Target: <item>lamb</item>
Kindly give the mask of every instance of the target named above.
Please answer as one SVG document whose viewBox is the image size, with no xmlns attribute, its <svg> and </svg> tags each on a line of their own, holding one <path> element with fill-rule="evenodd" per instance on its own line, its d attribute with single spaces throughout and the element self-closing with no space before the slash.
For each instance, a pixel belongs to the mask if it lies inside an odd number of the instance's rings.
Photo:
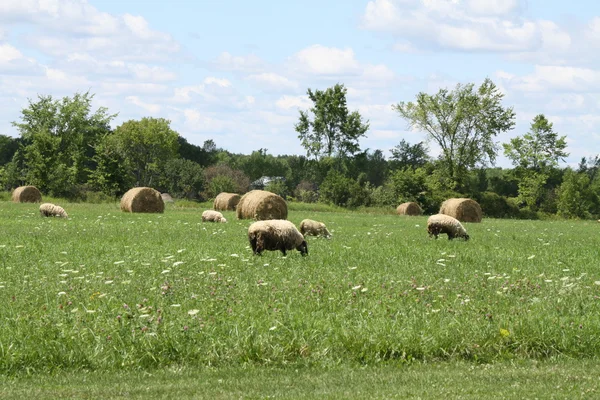
<svg viewBox="0 0 600 400">
<path fill-rule="evenodd" d="M 289 221 L 285 220 L 265 220 L 252 223 L 248 230 L 248 237 L 254 254 L 261 255 L 262 251 L 267 250 L 280 250 L 286 257 L 286 250 L 291 250 L 296 249 L 304 256 L 308 254 L 308 250 L 307 243 L 302 235 L 297 229 L 295 225 Z"/>
<path fill-rule="evenodd" d="M 207 210 L 202 213 L 202 222 L 218 222 L 225 223 L 227 222 L 226 218 L 222 215 L 222 213 L 217 211 L 211 210 Z"/>
<path fill-rule="evenodd" d="M 303 219 L 300 224 L 300 233 L 306 237 L 308 235 L 319 236 L 323 236 L 329 238 L 333 235 L 328 231 L 325 224 L 321 222 L 309 219 Z"/>
<path fill-rule="evenodd" d="M 55 205 L 51 203 L 42 203 L 39 208 L 41 216 L 49 217 L 53 217 L 68 218 L 68 214 L 66 212 L 62 207 Z"/>
<path fill-rule="evenodd" d="M 437 240 L 439 233 L 447 233 L 449 241 L 455 238 L 464 238 L 465 240 L 469 240 L 469 236 L 461 223 L 456 219 L 450 216 L 442 214 L 437 214 L 429 217 L 427 221 L 427 228 L 430 238 L 433 234 Z"/>
</svg>

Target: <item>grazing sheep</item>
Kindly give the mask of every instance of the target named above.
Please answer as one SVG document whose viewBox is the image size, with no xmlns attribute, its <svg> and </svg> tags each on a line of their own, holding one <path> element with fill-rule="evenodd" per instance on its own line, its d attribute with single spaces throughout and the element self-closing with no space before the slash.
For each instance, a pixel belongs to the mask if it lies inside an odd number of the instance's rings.
<svg viewBox="0 0 600 400">
<path fill-rule="evenodd" d="M 41 216 L 46 217 L 55 217 L 68 218 L 68 214 L 66 212 L 62 207 L 55 205 L 51 203 L 42 203 L 39 208 Z"/>
<path fill-rule="evenodd" d="M 303 219 L 300 224 L 300 233 L 305 236 L 309 235 L 318 236 L 323 236 L 328 238 L 332 236 L 328 230 L 325 224 L 321 222 L 309 219 Z"/>
<path fill-rule="evenodd" d="M 308 254 L 307 243 L 302 235 L 297 229 L 294 224 L 286 220 L 264 220 L 253 223 L 248 230 L 248 237 L 254 254 L 260 255 L 264 250 L 279 250 L 286 256 L 286 250 L 290 250 L 297 249 L 303 256 Z"/>
<path fill-rule="evenodd" d="M 202 213 L 202 222 L 217 222 L 226 223 L 227 221 L 225 217 L 220 212 L 212 210 L 207 210 Z"/>
<path fill-rule="evenodd" d="M 437 240 L 439 233 L 445 233 L 448 235 L 448 239 L 451 240 L 457 237 L 469 240 L 469 236 L 461 223 L 453 217 L 442 214 L 437 214 L 429 217 L 427 221 L 427 228 L 430 238 L 433 234 Z"/>
</svg>

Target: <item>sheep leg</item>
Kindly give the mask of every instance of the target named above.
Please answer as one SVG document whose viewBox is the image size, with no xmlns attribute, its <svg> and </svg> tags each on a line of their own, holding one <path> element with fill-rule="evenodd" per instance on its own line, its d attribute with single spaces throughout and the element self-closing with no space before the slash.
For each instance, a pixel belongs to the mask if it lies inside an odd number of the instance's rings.
<svg viewBox="0 0 600 400">
<path fill-rule="evenodd" d="M 250 241 L 253 252 L 256 255 L 261 255 L 262 251 L 264 250 L 264 245 L 263 241 L 261 237 L 254 236 Z"/>
</svg>

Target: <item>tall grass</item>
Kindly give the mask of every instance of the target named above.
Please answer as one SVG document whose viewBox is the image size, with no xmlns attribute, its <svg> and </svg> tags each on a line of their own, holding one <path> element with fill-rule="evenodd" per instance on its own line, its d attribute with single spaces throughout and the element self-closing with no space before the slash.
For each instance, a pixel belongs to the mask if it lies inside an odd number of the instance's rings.
<svg viewBox="0 0 600 400">
<path fill-rule="evenodd" d="M 117 204 L 63 204 L 71 219 L 40 218 L 36 205 L 0 202 L 0 373 L 10 374 L 24 371 L 149 369 L 167 365 L 212 366 L 256 364 L 347 365 L 439 359 L 489 361 L 511 358 L 541 358 L 561 354 L 576 358 L 600 357 L 600 249 L 597 222 L 484 220 L 482 224 L 465 224 L 471 238 L 470 242 L 429 239 L 425 231 L 426 217 L 404 217 L 358 213 L 291 211 L 288 219 L 297 224 L 305 217 L 325 221 L 334 239 L 309 238 L 309 257 L 291 251 L 286 258 L 278 252 L 267 252 L 261 257 L 250 254 L 246 233 L 251 221 L 236 221 L 234 212 L 224 212 L 228 224 L 201 223 L 199 209 L 168 207 L 164 214 L 122 214 Z"/>
</svg>

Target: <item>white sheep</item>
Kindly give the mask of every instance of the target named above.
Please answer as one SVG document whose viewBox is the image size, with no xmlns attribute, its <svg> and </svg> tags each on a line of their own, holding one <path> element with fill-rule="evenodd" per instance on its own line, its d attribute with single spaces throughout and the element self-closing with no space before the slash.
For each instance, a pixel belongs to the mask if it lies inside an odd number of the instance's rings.
<svg viewBox="0 0 600 400">
<path fill-rule="evenodd" d="M 464 238 L 465 240 L 469 240 L 469 236 L 461 223 L 456 219 L 450 216 L 443 214 L 437 214 L 429 217 L 427 221 L 427 228 L 430 238 L 433 234 L 437 240 L 439 233 L 447 233 L 449 241 L 455 238 Z"/>
<path fill-rule="evenodd" d="M 285 257 L 287 250 L 297 249 L 303 256 L 308 254 L 308 250 L 307 243 L 302 235 L 298 230 L 294 224 L 286 220 L 263 220 L 251 224 L 248 230 L 248 237 L 254 254 L 260 255 L 264 250 L 280 250 Z"/>
<path fill-rule="evenodd" d="M 41 216 L 46 217 L 55 217 L 68 218 L 68 214 L 66 212 L 62 207 L 55 205 L 51 203 L 44 203 L 40 205 L 39 209 Z"/>
<path fill-rule="evenodd" d="M 212 210 L 207 210 L 202 213 L 202 222 L 217 222 L 226 223 L 227 221 L 225 217 L 220 212 Z"/>
<path fill-rule="evenodd" d="M 305 236 L 309 235 L 318 236 L 323 236 L 328 238 L 332 236 L 328 230 L 325 224 L 321 222 L 309 219 L 303 219 L 300 224 L 300 232 Z"/>
</svg>

